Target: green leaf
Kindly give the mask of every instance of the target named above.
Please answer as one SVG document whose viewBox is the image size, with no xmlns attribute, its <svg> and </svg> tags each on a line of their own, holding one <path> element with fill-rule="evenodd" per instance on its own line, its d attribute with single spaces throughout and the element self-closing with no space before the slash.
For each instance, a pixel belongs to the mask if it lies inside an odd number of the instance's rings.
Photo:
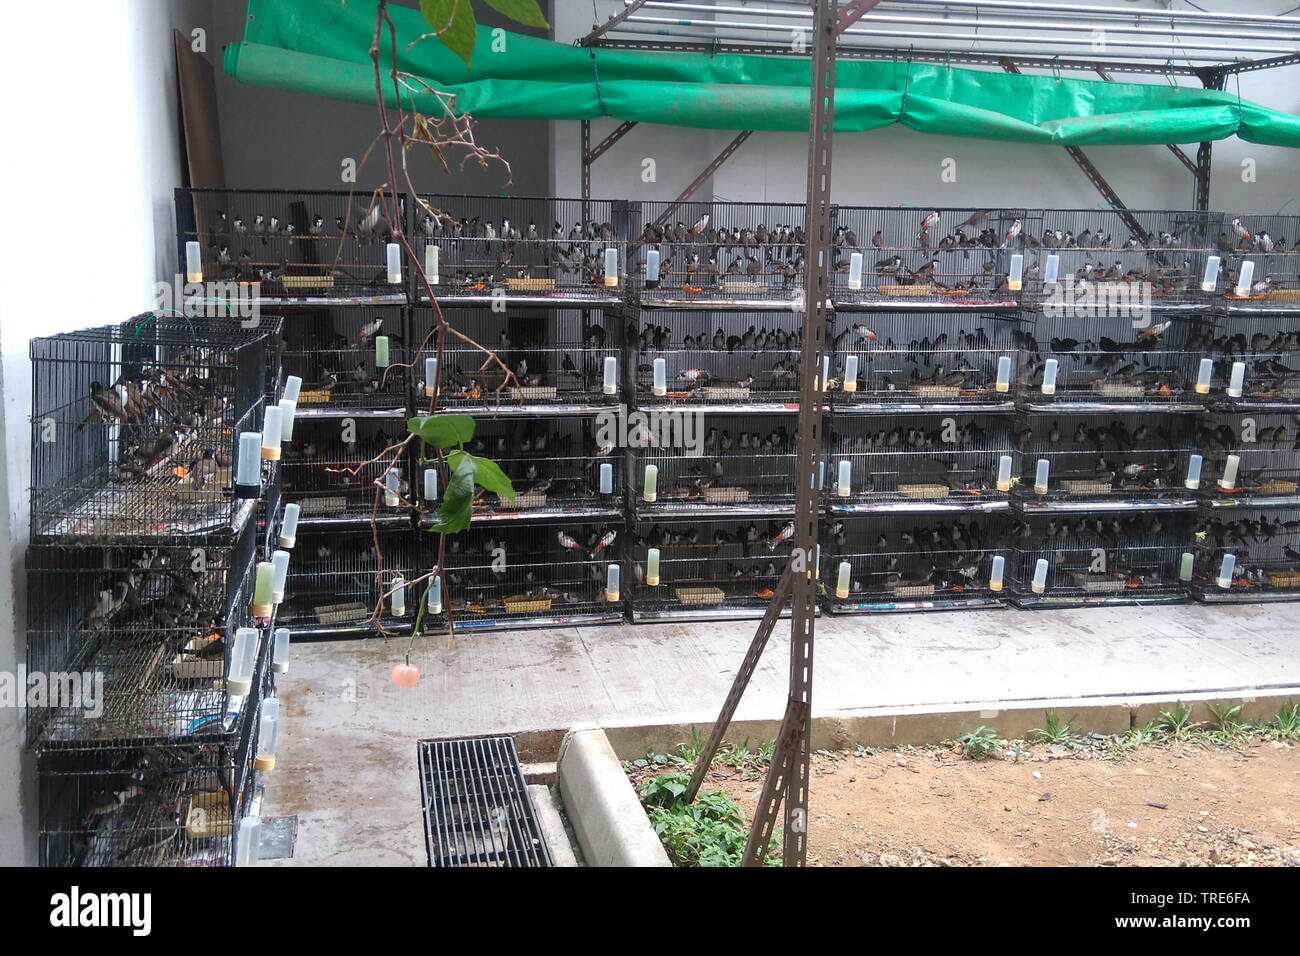
<svg viewBox="0 0 1300 956">
<path fill-rule="evenodd" d="M 420 0 L 420 8 L 426 20 L 446 47 L 461 57 L 469 70 L 477 36 L 475 19 L 470 0 Z"/>
<path fill-rule="evenodd" d="M 408 420 L 408 431 L 419 436 L 427 444 L 446 449 L 459 446 L 474 436 L 475 422 L 471 416 L 462 414 L 440 414 L 432 416 L 421 416 L 413 417 Z"/>
<path fill-rule="evenodd" d="M 545 19 L 537 0 L 484 0 L 488 5 L 518 23 L 530 26 L 546 28 L 550 25 Z"/>
<path fill-rule="evenodd" d="M 474 456 L 462 451 L 452 451 L 448 458 L 450 466 L 455 470 L 462 456 L 473 459 L 476 467 L 476 482 L 487 490 L 509 501 L 513 501 L 515 493 L 511 480 L 493 460 Z"/>
<path fill-rule="evenodd" d="M 438 511 L 439 521 L 430 529 L 435 532 L 452 533 L 463 530 L 469 526 L 472 515 L 472 504 L 475 484 L 477 459 L 469 455 L 464 455 L 454 469 Z"/>
</svg>

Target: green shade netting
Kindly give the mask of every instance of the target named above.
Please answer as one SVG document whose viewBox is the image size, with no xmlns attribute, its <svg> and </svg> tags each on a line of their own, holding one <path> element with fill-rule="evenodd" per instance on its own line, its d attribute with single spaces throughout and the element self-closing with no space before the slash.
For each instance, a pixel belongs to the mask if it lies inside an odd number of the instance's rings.
<svg viewBox="0 0 1300 956">
<path fill-rule="evenodd" d="M 396 28 L 398 68 L 455 97 L 456 112 L 486 117 L 582 120 L 602 117 L 699 128 L 806 131 L 809 119 L 809 61 L 797 58 L 731 54 L 654 53 L 585 49 L 480 26 L 471 69 L 433 37 L 407 47 L 430 29 L 417 9 L 389 7 Z M 863 131 L 897 123 L 928 133 L 1058 145 L 1188 143 L 1237 136 L 1262 145 L 1300 146 L 1300 118 L 1239 99 L 1232 93 L 1195 88 L 1011 74 L 898 61 L 844 60 L 836 68 L 834 123 L 836 131 Z M 245 40 L 226 47 L 224 68 L 240 81 L 360 102 L 375 102 L 374 74 L 368 51 L 374 35 L 376 8 L 374 0 L 249 0 Z M 404 107 L 440 115 L 436 98 L 417 87 L 402 92 Z M 386 68 L 391 48 L 386 33 L 380 50 Z M 388 77 L 382 86 L 390 105 L 395 99 Z"/>
</svg>

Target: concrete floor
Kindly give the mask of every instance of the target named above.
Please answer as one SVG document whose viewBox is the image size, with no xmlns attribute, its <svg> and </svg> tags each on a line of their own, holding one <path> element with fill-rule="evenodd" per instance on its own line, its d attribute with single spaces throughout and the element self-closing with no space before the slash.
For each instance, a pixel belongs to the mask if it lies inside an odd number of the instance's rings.
<svg viewBox="0 0 1300 956">
<path fill-rule="evenodd" d="M 461 634 L 453 648 L 442 639 L 420 639 L 412 658 L 423 674 L 415 689 L 397 688 L 388 673 L 403 657 L 406 642 L 374 640 L 294 644 L 289 674 L 278 682 L 285 715 L 277 769 L 267 776 L 265 815 L 297 814 L 299 829 L 293 865 L 426 865 L 414 744 L 421 737 L 562 730 L 580 722 L 693 722 L 710 726 L 751 639 L 757 622 L 720 622 Z M 1005 610 L 823 618 L 817 628 L 814 713 L 922 706 L 931 709 L 1059 698 L 1072 699 L 1208 692 L 1230 695 L 1300 691 L 1300 604 L 1227 607 L 1099 608 L 1026 612 Z M 778 719 L 785 702 L 789 625 L 782 624 L 773 638 L 736 717 Z"/>
</svg>

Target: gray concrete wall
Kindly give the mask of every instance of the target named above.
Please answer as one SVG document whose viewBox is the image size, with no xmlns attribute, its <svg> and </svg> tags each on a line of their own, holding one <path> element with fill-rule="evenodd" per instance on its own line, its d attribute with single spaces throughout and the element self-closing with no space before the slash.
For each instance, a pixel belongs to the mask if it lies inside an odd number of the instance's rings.
<svg viewBox="0 0 1300 956">
<path fill-rule="evenodd" d="M 28 343 L 30 337 L 108 323 L 151 307 L 154 282 L 175 272 L 173 196 L 182 174 L 172 28 L 186 32 L 211 23 L 211 0 L 128 0 L 109 4 L 83 1 L 60 8 L 68 19 L 57 32 L 62 68 L 51 68 L 48 48 L 32 39 L 50 34 L 49 5 L 16 4 L 0 57 L 5 89 L 29 92 L 6 100 L 6 127 L 12 134 L 0 156 L 0 174 L 12 187 L 6 204 L 10 228 L 0 230 L 0 257 L 12 270 L 0 306 L 0 384 L 4 413 L 0 438 L 5 451 L 2 528 L 9 546 L 3 552 L 5 586 L 0 586 L 0 671 L 13 672 L 25 657 L 23 556 L 28 540 L 29 511 L 31 382 Z M 22 751 L 20 715 L 14 708 L 0 708 L 0 866 L 35 861 L 34 780 Z"/>
</svg>

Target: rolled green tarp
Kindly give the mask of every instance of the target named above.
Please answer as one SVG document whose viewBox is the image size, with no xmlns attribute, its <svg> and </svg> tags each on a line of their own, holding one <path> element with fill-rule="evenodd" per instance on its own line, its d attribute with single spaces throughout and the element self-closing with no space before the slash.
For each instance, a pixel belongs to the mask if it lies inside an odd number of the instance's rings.
<svg viewBox="0 0 1300 956">
<path fill-rule="evenodd" d="M 433 37 L 414 43 L 430 29 L 417 9 L 389 7 L 397 32 L 397 67 L 409 75 L 400 93 L 404 107 L 438 115 L 443 109 L 423 84 L 454 96 L 456 113 L 484 117 L 580 120 L 600 117 L 699 128 L 806 132 L 809 112 L 809 62 L 795 58 L 733 54 L 659 53 L 581 48 L 480 26 L 471 68 Z M 835 131 L 865 131 L 898 123 L 924 133 L 1059 145 L 1135 145 L 1197 142 L 1235 136 L 1263 145 L 1300 146 L 1300 117 L 1275 111 L 1225 92 L 1198 88 L 1025 75 L 898 61 L 843 60 L 836 67 Z M 249 0 L 245 40 L 225 48 L 224 69 L 239 81 L 361 102 L 375 103 L 375 76 L 369 54 L 377 10 L 375 0 Z M 395 92 L 387 74 L 392 50 L 386 34 L 380 46 L 385 100 L 394 105 Z"/>
</svg>

